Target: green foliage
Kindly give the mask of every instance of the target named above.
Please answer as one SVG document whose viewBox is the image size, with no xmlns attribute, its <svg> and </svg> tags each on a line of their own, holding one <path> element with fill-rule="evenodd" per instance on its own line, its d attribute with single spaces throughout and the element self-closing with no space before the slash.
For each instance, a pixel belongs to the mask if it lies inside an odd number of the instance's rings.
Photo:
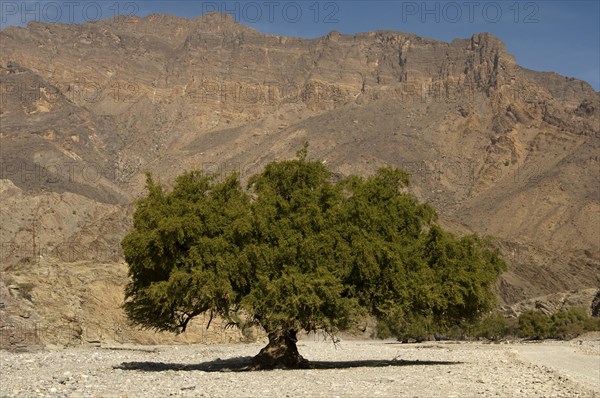
<svg viewBox="0 0 600 398">
<path fill-rule="evenodd" d="M 551 320 L 549 316 L 539 311 L 533 310 L 528 310 L 521 314 L 518 319 L 518 334 L 520 337 L 536 339 L 544 339 L 550 337 L 551 325 Z"/>
<path fill-rule="evenodd" d="M 587 317 L 586 311 L 578 308 L 573 308 L 568 310 L 564 310 L 556 313 L 551 316 L 551 326 L 550 335 L 555 338 L 564 339 L 568 339 L 573 338 L 581 334 L 585 331 L 585 321 Z"/>
<path fill-rule="evenodd" d="M 418 342 L 429 340 L 433 338 L 435 334 L 441 333 L 443 329 L 436 324 L 431 316 L 423 316 L 413 315 L 415 316 L 406 317 L 401 328 L 396 328 L 392 333 L 401 341 L 407 342 L 411 340 L 414 340 Z"/>
<path fill-rule="evenodd" d="M 584 323 L 584 330 L 587 332 L 596 331 L 600 331 L 600 317 L 595 316 L 597 317 L 587 317 L 587 318 Z"/>
<path fill-rule="evenodd" d="M 557 312 L 550 316 L 535 310 L 526 311 L 519 316 L 519 327 L 518 331 L 520 337 L 539 339 L 547 338 L 566 339 L 574 338 L 586 332 L 600 330 L 600 319 L 589 316 L 585 309 L 579 308 L 569 308 Z"/>
<path fill-rule="evenodd" d="M 436 225 L 436 214 L 432 207 L 403 192 L 409 183 L 409 176 L 399 169 L 383 168 L 369 178 L 354 176 L 336 181 L 322 163 L 307 160 L 307 145 L 298 152 L 298 159 L 268 164 L 262 173 L 250 178 L 247 191 L 242 188 L 236 175 L 218 181 L 193 170 L 180 176 L 171 192 L 167 192 L 148 175 L 147 182 L 148 195 L 137 203 L 133 229 L 122 242 L 131 280 L 126 290 L 125 311 L 132 321 L 147 328 L 177 332 L 184 331 L 190 319 L 202 313 L 217 314 L 235 324 L 257 324 L 268 330 L 323 330 L 331 332 L 347 329 L 370 313 L 379 319 L 381 328 L 396 336 L 414 332 L 424 336 L 439 328 L 474 319 L 491 308 L 495 300 L 490 288 L 505 265 L 488 241 L 475 236 L 458 238 Z"/>
<path fill-rule="evenodd" d="M 509 318 L 497 313 L 490 313 L 478 319 L 464 322 L 444 329 L 426 319 L 415 319 L 407 320 L 405 325 L 393 331 L 388 324 L 381 322 L 377 323 L 377 336 L 381 338 L 387 338 L 395 335 L 404 341 L 414 340 L 419 341 L 430 337 L 434 334 L 441 334 L 449 338 L 458 340 L 468 338 L 482 339 L 497 341 L 508 338 L 520 337 L 526 339 L 544 339 L 549 338 L 566 340 L 574 338 L 586 332 L 593 331 L 600 331 L 600 318 L 590 316 L 584 308 L 570 308 L 562 310 L 551 315 L 547 315 L 537 310 L 530 310 L 523 313 L 517 318 Z"/>
<path fill-rule="evenodd" d="M 126 290 L 125 311 L 132 321 L 148 328 L 178 332 L 183 331 L 191 318 L 205 312 L 227 314 L 248 288 L 251 264 L 241 252 L 244 242 L 249 240 L 252 228 L 248 197 L 242 190 L 234 175 L 217 184 L 213 178 L 202 175 L 198 172 L 191 172 L 178 177 L 174 190 L 168 194 L 149 177 L 147 181 L 148 196 L 139 201 L 134 216 L 134 228 L 124 239 L 122 243 L 131 281 Z"/>
<path fill-rule="evenodd" d="M 485 316 L 480 319 L 470 328 L 469 333 L 472 337 L 483 338 L 488 340 L 497 341 L 510 335 L 515 334 L 516 328 L 516 320 L 513 318 L 507 318 L 498 313 L 493 313 Z"/>
<path fill-rule="evenodd" d="M 569 339 L 574 338 L 585 332 L 590 331 L 600 330 L 600 320 L 589 316 L 585 309 L 579 308 L 569 308 L 571 309 L 562 310 L 552 315 L 550 319 L 551 321 L 551 328 L 550 333 L 551 337 L 559 339 Z"/>
</svg>

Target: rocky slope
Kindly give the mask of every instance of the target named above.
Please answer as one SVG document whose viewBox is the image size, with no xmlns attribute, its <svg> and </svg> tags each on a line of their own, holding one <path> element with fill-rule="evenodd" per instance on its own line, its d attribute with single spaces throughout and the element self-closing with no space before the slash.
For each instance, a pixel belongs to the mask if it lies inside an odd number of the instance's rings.
<svg viewBox="0 0 600 398">
<path fill-rule="evenodd" d="M 446 43 L 399 32 L 383 31 L 344 35 L 334 32 L 313 40 L 261 34 L 222 15 L 213 14 L 190 20 L 164 15 L 122 18 L 78 25 L 32 23 L 26 28 L 10 27 L 0 31 L 0 77 L 1 97 L 0 120 L 2 284 L 28 269 L 55 267 L 65 271 L 53 279 L 58 303 L 84 283 L 96 282 L 98 264 L 106 264 L 107 281 L 125 279 L 119 243 L 129 227 L 133 200 L 143 192 L 143 172 L 149 170 L 167 184 L 184 169 L 197 168 L 212 173 L 239 172 L 244 180 L 269 161 L 290 158 L 305 140 L 310 141 L 311 157 L 327 163 L 337 174 L 367 174 L 384 165 L 401 166 L 412 174 L 412 193 L 438 208 L 444 225 L 459 233 L 474 232 L 495 236 L 510 265 L 497 288 L 505 305 L 540 295 L 600 286 L 599 191 L 600 97 L 587 83 L 553 74 L 531 71 L 518 66 L 501 41 L 486 32 Z M 30 318 L 45 326 L 67 314 L 59 305 L 49 311 L 35 292 L 44 289 L 45 278 L 29 271 L 25 282 L 32 285 Z M 121 315 L 114 305 L 124 283 L 106 282 L 98 298 L 108 320 Z M 5 319 L 23 322 L 20 312 L 30 305 L 14 289 L 2 288 L 3 296 L 13 304 L 0 309 Z M 87 274 L 84 282 L 72 279 L 79 272 Z"/>
</svg>

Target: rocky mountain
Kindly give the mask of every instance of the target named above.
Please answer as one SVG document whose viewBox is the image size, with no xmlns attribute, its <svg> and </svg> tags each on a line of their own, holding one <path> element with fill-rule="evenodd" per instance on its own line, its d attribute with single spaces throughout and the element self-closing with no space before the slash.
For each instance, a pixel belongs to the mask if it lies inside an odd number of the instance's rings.
<svg viewBox="0 0 600 398">
<path fill-rule="evenodd" d="M 325 162 L 338 174 L 367 174 L 384 165 L 400 166 L 412 174 L 412 193 L 438 208 L 443 225 L 458 233 L 474 232 L 495 237 L 510 266 L 497 287 L 503 304 L 510 305 L 536 296 L 600 287 L 599 200 L 600 95 L 583 81 L 520 67 L 500 40 L 485 32 L 447 43 L 400 32 L 382 31 L 345 35 L 334 32 L 314 40 L 262 34 L 221 14 L 210 14 L 192 20 L 166 15 L 118 18 L 79 25 L 31 23 L 25 28 L 9 27 L 0 31 L 0 55 L 1 255 L 0 312 L 4 346 L 19 339 L 10 330 L 60 329 L 75 323 L 84 328 L 95 324 L 107 334 L 123 319 L 118 306 L 126 276 L 119 244 L 130 225 L 134 199 L 143 193 L 144 171 L 150 171 L 168 185 L 177 174 L 194 167 L 209 173 L 239 172 L 244 180 L 268 162 L 292 157 L 303 141 L 310 142 L 310 157 Z M 155 339 L 127 329 L 131 341 Z M 41 342 L 59 341 L 55 334 L 46 333 Z M 87 295 L 96 285 L 94 306 Z"/>
</svg>

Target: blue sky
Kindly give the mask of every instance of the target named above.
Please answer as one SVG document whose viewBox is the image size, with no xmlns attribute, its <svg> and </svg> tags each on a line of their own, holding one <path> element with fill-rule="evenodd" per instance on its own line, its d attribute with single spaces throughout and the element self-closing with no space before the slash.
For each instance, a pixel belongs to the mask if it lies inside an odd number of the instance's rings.
<svg viewBox="0 0 600 398">
<path fill-rule="evenodd" d="M 474 33 L 490 32 L 504 41 L 509 52 L 514 55 L 520 65 L 536 70 L 551 71 L 588 81 L 596 90 L 600 91 L 600 1 L 472 1 L 468 0 L 450 1 L 405 1 L 401 0 L 381 1 L 274 1 L 270 0 L 246 1 L 115 1 L 75 1 L 59 0 L 37 1 L 12 1 L 0 0 L 0 26 L 21 25 L 33 20 L 48 22 L 56 21 L 77 23 L 112 16 L 117 13 L 144 16 L 153 13 L 168 13 L 191 18 L 213 10 L 231 13 L 236 20 L 264 33 L 314 38 L 335 30 L 346 34 L 374 30 L 398 30 L 445 41 L 469 37 Z"/>
</svg>

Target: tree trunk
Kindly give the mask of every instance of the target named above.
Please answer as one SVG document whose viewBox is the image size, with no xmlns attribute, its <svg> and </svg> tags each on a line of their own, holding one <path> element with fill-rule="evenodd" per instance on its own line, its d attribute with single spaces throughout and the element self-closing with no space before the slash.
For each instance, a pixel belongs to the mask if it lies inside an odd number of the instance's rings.
<svg viewBox="0 0 600 398">
<path fill-rule="evenodd" d="M 252 361 L 252 367 L 255 369 L 293 368 L 308 368 L 309 364 L 307 360 L 302 357 L 299 353 L 296 345 L 297 339 L 297 330 L 278 330 L 269 333 L 269 342 Z"/>
</svg>

